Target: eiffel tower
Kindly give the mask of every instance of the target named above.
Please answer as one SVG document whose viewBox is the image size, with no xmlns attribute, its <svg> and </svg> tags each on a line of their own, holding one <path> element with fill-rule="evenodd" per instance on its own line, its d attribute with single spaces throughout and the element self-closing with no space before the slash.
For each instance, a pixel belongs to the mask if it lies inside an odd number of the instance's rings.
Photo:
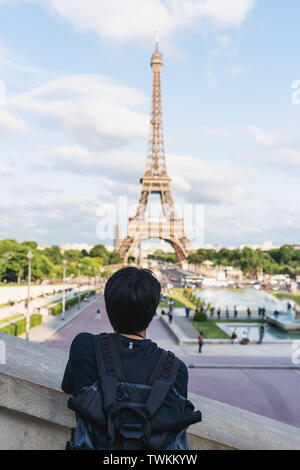
<svg viewBox="0 0 300 470">
<path fill-rule="evenodd" d="M 151 64 L 153 73 L 152 96 L 152 108 L 150 126 L 150 131 L 148 151 L 145 174 L 140 181 L 142 186 L 136 213 L 135 216 L 129 219 L 128 228 L 126 236 L 119 244 L 118 251 L 126 264 L 130 248 L 144 240 L 152 238 L 159 238 L 171 243 L 177 256 L 178 262 L 183 262 L 187 257 L 193 247 L 190 241 L 186 236 L 184 230 L 184 221 L 178 217 L 175 206 L 170 184 L 171 180 L 168 176 L 167 172 L 164 145 L 164 139 L 162 115 L 161 70 L 163 64 L 163 60 L 158 48 L 158 41 L 156 41 L 156 49 L 152 57 Z M 159 194 L 162 206 L 163 216 L 155 219 L 147 217 L 146 211 L 149 200 L 150 194 Z"/>
</svg>

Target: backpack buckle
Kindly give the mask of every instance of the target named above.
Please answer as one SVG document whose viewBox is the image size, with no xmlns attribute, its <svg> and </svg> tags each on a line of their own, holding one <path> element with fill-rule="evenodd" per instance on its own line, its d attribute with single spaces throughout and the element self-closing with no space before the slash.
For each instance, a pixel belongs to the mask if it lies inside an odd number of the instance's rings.
<svg viewBox="0 0 300 470">
<path fill-rule="evenodd" d="M 130 390 L 128 386 L 126 384 L 122 383 L 118 385 L 116 393 L 116 400 L 119 401 L 130 401 Z"/>
<path fill-rule="evenodd" d="M 120 434 L 125 438 L 123 439 L 130 439 L 137 440 L 142 439 L 143 435 L 142 425 L 141 424 L 127 423 L 122 423 L 119 430 Z"/>
</svg>

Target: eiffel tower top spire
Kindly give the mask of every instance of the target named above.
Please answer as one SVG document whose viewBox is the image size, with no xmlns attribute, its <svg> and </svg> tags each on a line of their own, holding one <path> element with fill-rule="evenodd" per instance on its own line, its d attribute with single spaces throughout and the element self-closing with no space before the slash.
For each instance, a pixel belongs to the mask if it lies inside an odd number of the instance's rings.
<svg viewBox="0 0 300 470">
<path fill-rule="evenodd" d="M 147 159 L 145 177 L 167 177 L 167 173 L 165 156 L 162 111 L 161 73 L 163 63 L 163 59 L 158 47 L 159 43 L 157 36 L 156 41 L 156 48 L 151 60 L 151 65 L 153 73 L 152 92 L 152 103 L 150 128 Z"/>
</svg>

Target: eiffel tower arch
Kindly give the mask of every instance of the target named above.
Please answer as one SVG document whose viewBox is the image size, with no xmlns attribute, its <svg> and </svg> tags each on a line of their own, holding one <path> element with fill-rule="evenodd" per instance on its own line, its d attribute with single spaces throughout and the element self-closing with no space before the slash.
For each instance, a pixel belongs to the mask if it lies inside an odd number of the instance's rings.
<svg viewBox="0 0 300 470">
<path fill-rule="evenodd" d="M 167 173 L 164 140 L 162 113 L 161 72 L 163 60 L 158 48 L 158 40 L 156 43 L 156 49 L 152 57 L 151 64 L 153 73 L 152 92 L 152 104 L 149 141 L 145 173 L 140 181 L 142 186 L 136 213 L 135 216 L 129 219 L 127 234 L 118 246 L 118 250 L 124 261 L 127 262 L 128 255 L 131 248 L 138 243 L 144 240 L 152 238 L 157 238 L 162 239 L 170 243 L 173 247 L 179 262 L 183 262 L 188 256 L 189 252 L 193 250 L 193 246 L 185 234 L 184 227 L 184 220 L 179 218 L 177 214 L 171 189 L 171 181 Z M 158 218 L 147 218 L 146 211 L 151 194 L 159 194 L 162 206 L 163 216 Z"/>
</svg>

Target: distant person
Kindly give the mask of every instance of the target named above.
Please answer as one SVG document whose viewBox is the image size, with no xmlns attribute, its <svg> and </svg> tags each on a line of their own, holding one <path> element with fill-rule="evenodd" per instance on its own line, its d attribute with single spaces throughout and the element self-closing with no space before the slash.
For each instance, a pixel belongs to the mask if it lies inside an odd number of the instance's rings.
<svg viewBox="0 0 300 470">
<path fill-rule="evenodd" d="M 244 330 L 241 341 L 240 342 L 241 345 L 245 345 L 249 344 L 249 339 L 247 334 Z"/>
<path fill-rule="evenodd" d="M 230 318 L 229 309 L 227 305 L 226 310 L 226 318 L 229 319 Z"/>
<path fill-rule="evenodd" d="M 238 317 L 238 313 L 237 308 L 238 307 L 234 306 L 234 318 L 237 318 Z"/>
<path fill-rule="evenodd" d="M 214 313 L 215 309 L 213 306 L 210 311 L 210 315 L 212 319 L 214 317 Z"/>
<path fill-rule="evenodd" d="M 265 329 L 263 325 L 261 325 L 259 329 L 259 339 L 258 344 L 262 344 L 265 332 Z"/>
<path fill-rule="evenodd" d="M 247 313 L 248 318 L 251 318 L 251 313 L 252 313 L 250 308 L 248 306 Z"/>
<path fill-rule="evenodd" d="M 170 308 L 168 314 L 169 324 L 172 324 L 173 316 L 173 312 Z"/>
<path fill-rule="evenodd" d="M 290 312 L 292 308 L 292 306 L 290 302 L 288 300 L 287 307 L 288 312 Z"/>
<path fill-rule="evenodd" d="M 189 318 L 190 311 L 191 309 L 187 306 L 186 305 L 185 310 L 186 318 Z"/>
<path fill-rule="evenodd" d="M 101 313 L 99 309 L 98 308 L 96 315 L 95 320 L 101 320 Z"/>
<path fill-rule="evenodd" d="M 236 333 L 235 330 L 232 334 L 231 338 L 232 344 L 236 344 L 237 342 L 237 338 L 238 338 Z"/>
<path fill-rule="evenodd" d="M 262 311 L 261 307 L 258 307 L 258 316 L 260 317 L 262 313 L 262 312 L 261 309 Z"/>
<path fill-rule="evenodd" d="M 220 319 L 221 315 L 221 308 L 218 308 L 217 313 L 218 319 Z"/>
<path fill-rule="evenodd" d="M 198 336 L 198 337 L 199 353 L 201 354 L 202 353 L 202 349 L 204 342 L 204 336 L 203 332 L 200 332 Z"/>
<path fill-rule="evenodd" d="M 264 306 L 261 310 L 262 317 L 265 318 L 266 310 Z"/>
</svg>

